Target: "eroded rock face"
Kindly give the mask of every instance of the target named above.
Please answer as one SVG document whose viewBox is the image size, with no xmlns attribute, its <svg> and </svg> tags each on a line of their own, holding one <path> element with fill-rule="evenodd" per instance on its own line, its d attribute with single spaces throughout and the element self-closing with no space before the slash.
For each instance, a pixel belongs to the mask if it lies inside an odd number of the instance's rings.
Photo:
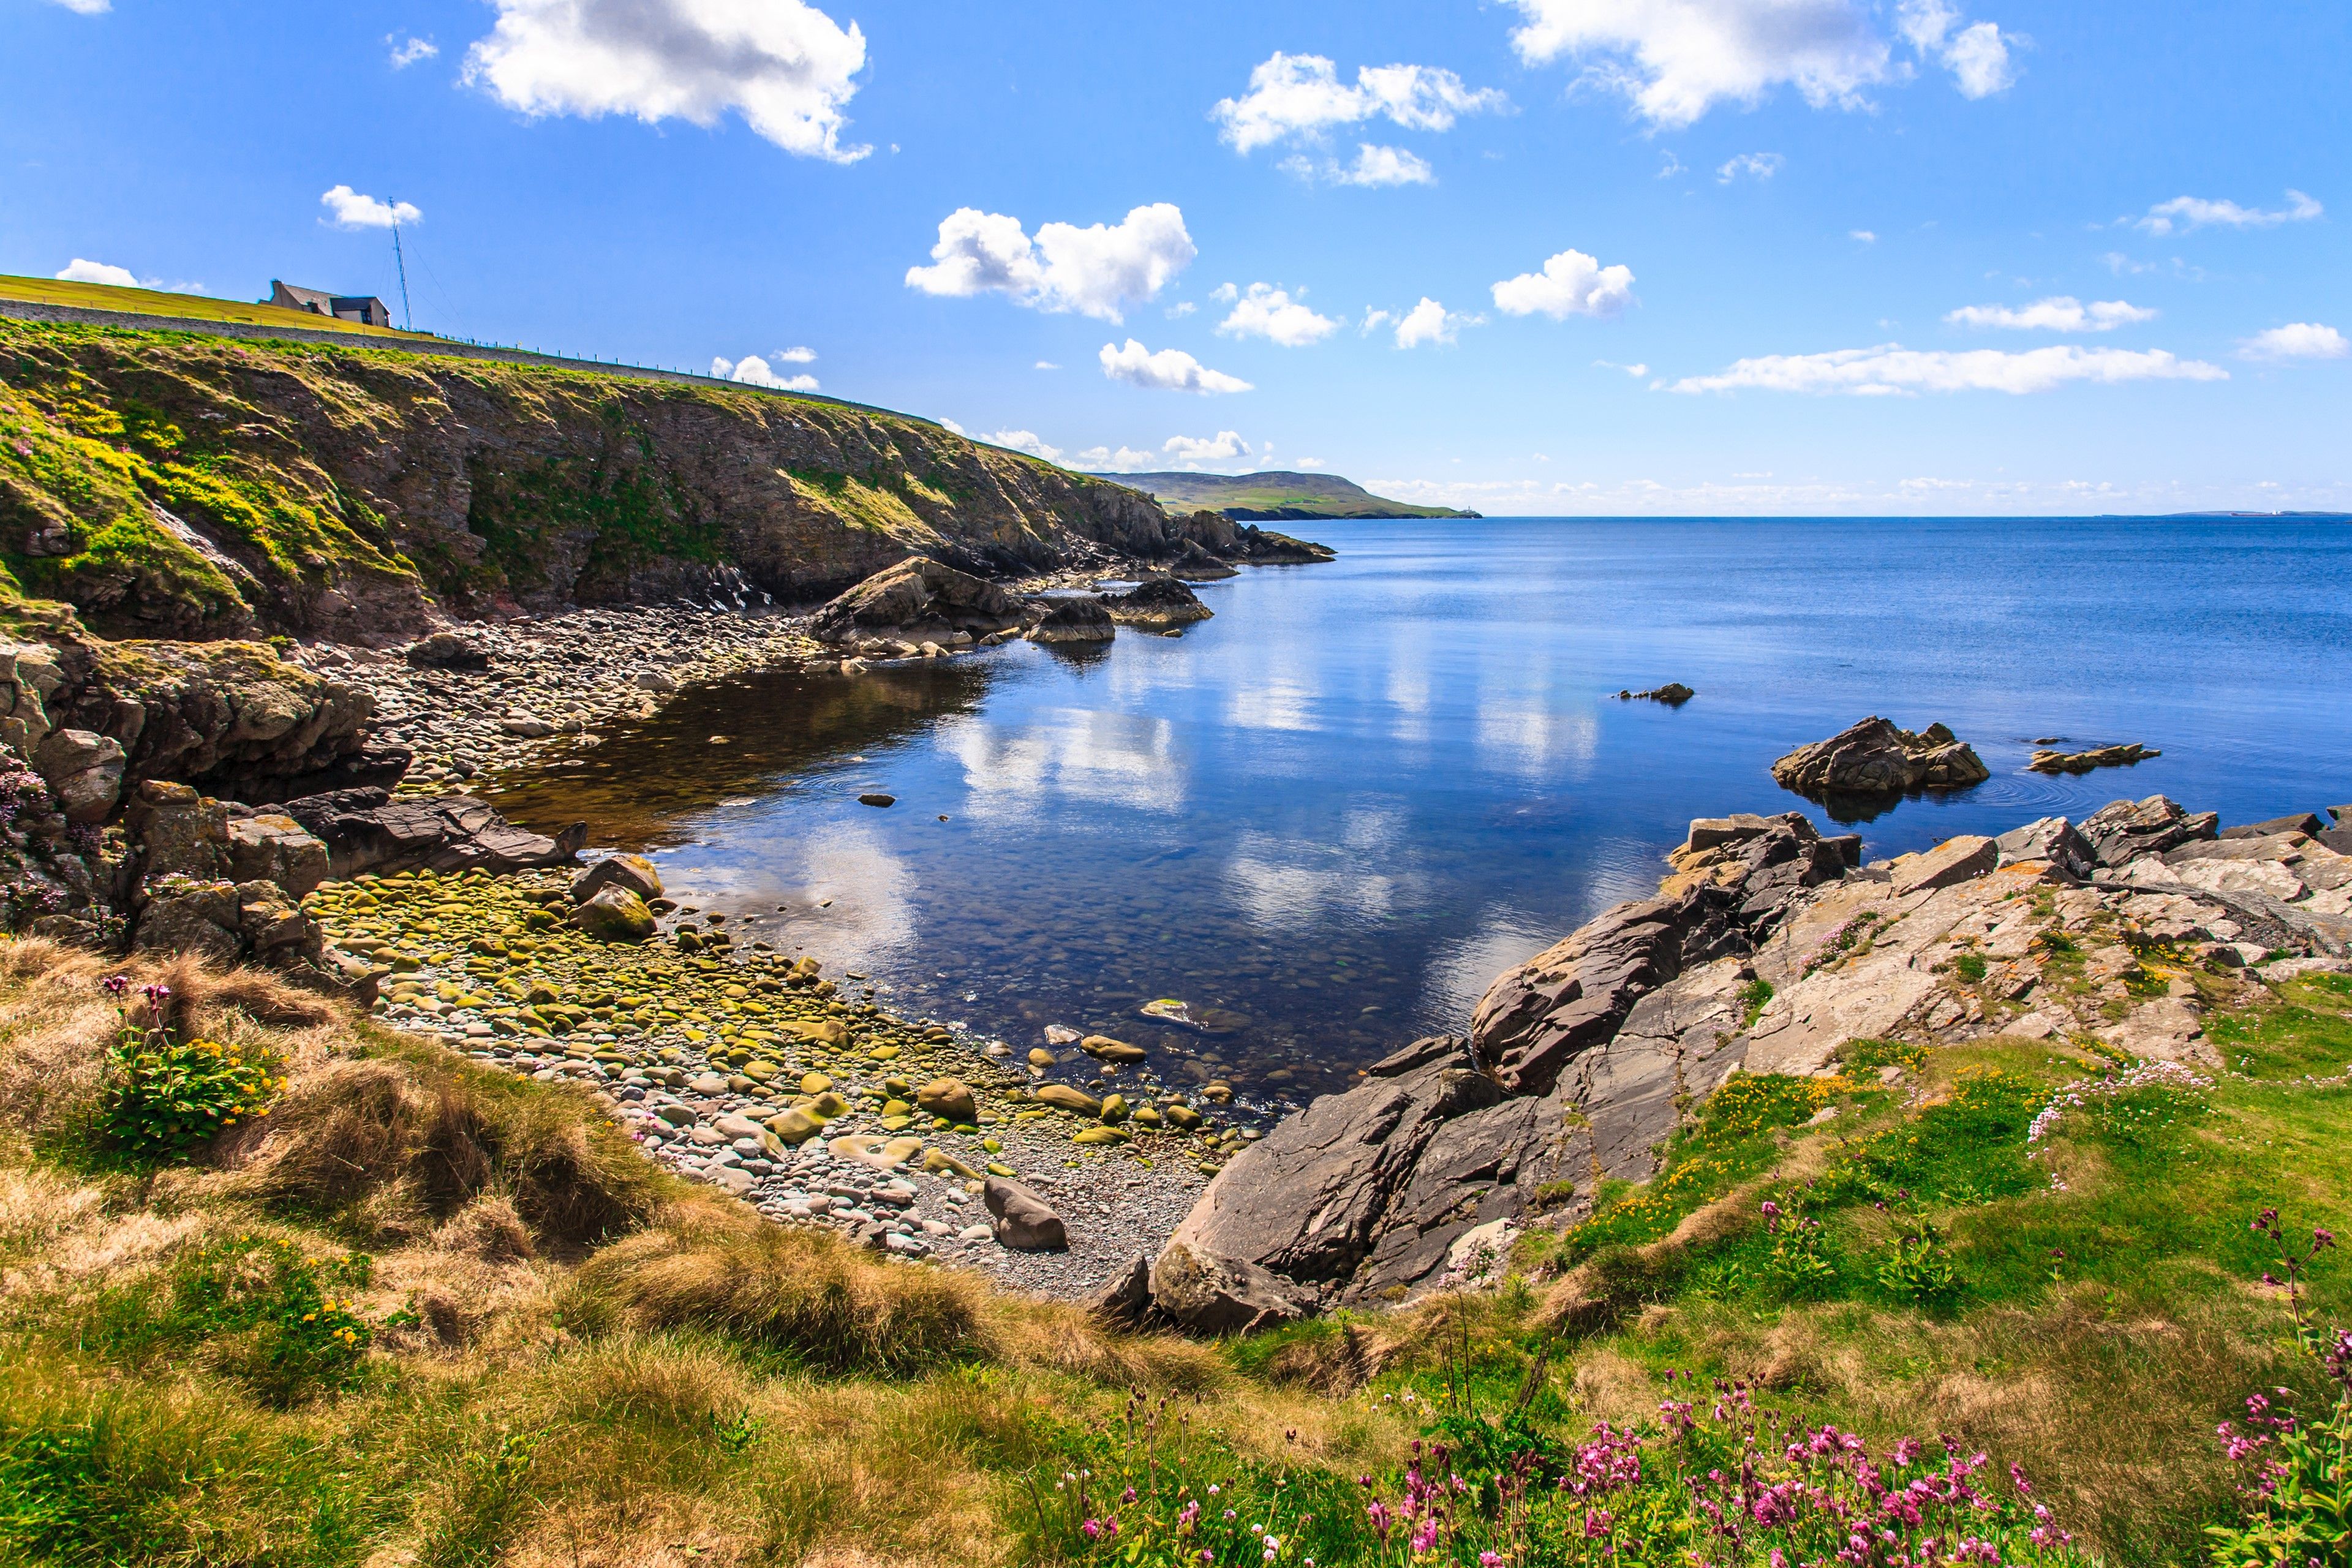
<svg viewBox="0 0 2352 1568">
<path fill-rule="evenodd" d="M 1885 719 L 1873 716 L 1825 741 L 1801 748 L 1772 763 L 1772 775 L 1783 787 L 1813 799 L 1837 795 L 1885 796 L 1919 789 L 1958 789 L 1984 782 L 1990 774 L 1972 749 L 1939 722 L 1916 734 L 1901 729 Z"/>
<path fill-rule="evenodd" d="M 1183 1239 L 1181 1229 L 1150 1265 L 1149 1282 L 1152 1307 L 1184 1329 L 1203 1335 L 1247 1334 L 1305 1316 L 1314 1298 L 1260 1266 L 1244 1259 L 1205 1252 Z"/>
<path fill-rule="evenodd" d="M 330 855 L 325 844 L 304 829 L 298 821 L 281 813 L 266 813 L 229 822 L 226 827 L 230 874 L 238 882 L 265 881 L 278 886 L 297 902 L 325 880 L 330 870 Z"/>
<path fill-rule="evenodd" d="M 2080 830 L 2101 865 L 2118 868 L 2145 855 L 2158 855 L 2191 841 L 2218 837 L 2218 816 L 2212 813 L 2190 814 L 2161 794 L 2135 802 L 2121 800 L 2109 804 L 2083 823 Z"/>
<path fill-rule="evenodd" d="M 357 789 L 310 796 L 287 803 L 284 812 L 328 847 L 331 876 L 344 879 L 370 870 L 387 873 L 422 867 L 446 873 L 479 868 L 497 874 L 572 863 L 585 840 L 585 824 L 576 824 L 553 839 L 512 826 L 486 802 L 466 795 L 394 801 L 382 789 Z"/>
<path fill-rule="evenodd" d="M 962 633 L 966 641 L 1020 626 L 1022 602 L 992 583 L 919 554 L 877 573 L 819 610 L 811 629 L 821 641 L 849 645 L 871 639 L 914 643 L 946 642 Z"/>
</svg>

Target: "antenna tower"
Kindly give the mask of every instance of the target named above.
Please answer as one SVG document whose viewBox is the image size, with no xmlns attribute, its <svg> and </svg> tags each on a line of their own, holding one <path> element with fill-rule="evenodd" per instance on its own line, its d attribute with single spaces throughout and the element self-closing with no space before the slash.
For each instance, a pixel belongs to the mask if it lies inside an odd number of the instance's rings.
<svg viewBox="0 0 2352 1568">
<path fill-rule="evenodd" d="M 395 257 L 404 307 L 404 321 L 405 329 L 413 331 L 413 311 L 411 310 L 404 268 L 404 257 L 402 251 L 398 224 L 392 226 L 395 247 Z"/>
</svg>

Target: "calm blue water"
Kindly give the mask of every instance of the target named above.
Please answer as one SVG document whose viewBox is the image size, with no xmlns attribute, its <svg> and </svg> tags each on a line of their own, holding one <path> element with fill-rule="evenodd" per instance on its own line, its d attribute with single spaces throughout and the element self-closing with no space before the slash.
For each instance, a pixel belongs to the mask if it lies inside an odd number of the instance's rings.
<svg viewBox="0 0 2352 1568">
<path fill-rule="evenodd" d="M 2352 526 L 2332 522 L 1507 521 L 1326 524 L 1301 529 L 1341 552 L 1334 564 L 1255 571 L 1199 590 L 1217 616 L 1176 640 L 1129 634 L 1090 655 L 1017 645 L 975 659 L 862 679 L 768 676 L 698 695 L 571 763 L 507 785 L 502 799 L 527 821 L 588 816 L 601 841 L 648 847 L 682 900 L 752 919 L 752 935 L 874 976 L 894 1005 L 1033 1045 L 1049 1022 L 1160 1044 L 1273 1093 L 1319 1089 L 1414 1034 L 1460 1026 L 1490 978 L 1616 900 L 1648 894 L 1693 816 L 1819 808 L 1773 784 L 1771 760 L 1874 712 L 1914 729 L 1941 720 L 1978 748 L 1995 777 L 1966 795 L 1906 800 L 1860 826 L 1873 857 L 2156 792 L 2245 821 L 2352 800 Z M 2034 737 L 2154 744 L 2166 755 L 2137 768 L 2053 780 L 2021 771 Z M 1159 995 L 1243 1014 L 1250 1022 L 1222 1038 L 1160 1033 L 1134 1009 Z M 1672 680 L 1698 690 L 1679 710 L 1609 696 Z M 898 797 L 888 811 L 855 803 L 875 788 Z"/>
</svg>

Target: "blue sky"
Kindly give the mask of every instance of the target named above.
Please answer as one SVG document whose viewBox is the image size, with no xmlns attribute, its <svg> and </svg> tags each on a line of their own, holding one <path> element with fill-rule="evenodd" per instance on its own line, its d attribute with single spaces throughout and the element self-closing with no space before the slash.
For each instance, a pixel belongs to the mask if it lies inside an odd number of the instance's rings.
<svg viewBox="0 0 2352 1568">
<path fill-rule="evenodd" d="M 0 0 L 0 272 L 121 278 L 257 299 L 273 278 L 398 300 L 386 220 L 403 205 L 416 324 L 479 339 L 814 384 L 1091 468 L 1324 468 L 1394 495 L 1505 513 L 2080 512 L 2352 508 L 2352 212 L 2341 84 L 2352 64 L 2352 8 L 2331 3 L 2125 5 L 2099 0 L 1445 0 L 1422 5 L 984 5 L 933 0 L 352 0 L 338 5 L 166 0 Z"/>
</svg>

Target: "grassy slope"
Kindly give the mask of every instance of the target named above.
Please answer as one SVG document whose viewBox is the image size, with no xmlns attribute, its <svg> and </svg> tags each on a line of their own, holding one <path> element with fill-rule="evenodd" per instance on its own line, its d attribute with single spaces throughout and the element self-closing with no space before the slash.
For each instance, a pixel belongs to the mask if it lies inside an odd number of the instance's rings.
<svg viewBox="0 0 2352 1568">
<path fill-rule="evenodd" d="M 453 603 L 531 589 L 548 533 L 593 534 L 585 580 L 620 579 L 650 559 L 719 560 L 727 543 L 719 523 L 679 504 L 646 425 L 667 412 L 703 404 L 755 440 L 768 420 L 788 417 L 820 428 L 844 451 L 879 455 L 861 472 L 795 472 L 796 504 L 812 523 L 898 537 L 919 548 L 938 535 L 930 521 L 961 504 L 958 479 L 906 471 L 894 452 L 962 458 L 977 450 L 926 421 L 821 400 L 404 353 L 0 321 L 0 597 L 68 600 L 109 635 L 237 636 L 329 584 L 380 596 L 429 595 Z M 383 510 L 336 477 L 416 425 L 446 417 L 458 383 L 524 432 L 552 425 L 600 430 L 599 460 L 512 466 L 479 475 L 473 526 L 485 543 L 479 558 L 436 555 L 439 540 L 406 552 Z M 240 580 L 159 522 L 152 502 L 229 542 L 256 580 Z M 1051 467 L 990 447 L 973 459 L 998 471 Z M 175 605 L 173 616 L 135 622 L 112 605 Z M 294 426 L 286 410 L 317 410 L 320 429 Z"/>
<path fill-rule="evenodd" d="M 1290 511 L 1314 517 L 1340 518 L 1459 517 L 1468 515 L 1450 509 L 1413 506 L 1373 495 L 1353 482 L 1336 476 L 1280 471 L 1235 476 L 1171 472 L 1101 476 L 1147 491 L 1166 505 L 1257 512 Z"/>
<path fill-rule="evenodd" d="M 2207 1435 L 2249 1389 L 2315 1381 L 2284 1342 L 2280 1306 L 2244 1283 L 2264 1265 L 2244 1220 L 2267 1201 L 2305 1225 L 2352 1212 L 2342 1077 L 2352 1052 L 2352 984 L 2305 982 L 2210 1023 L 2240 1070 L 2210 1092 L 2097 1100 L 2028 1160 L 2022 1119 L 2093 1063 L 2042 1045 L 1988 1043 L 1926 1055 L 1859 1047 L 1846 1081 L 1761 1080 L 1713 1101 L 1654 1188 L 1630 1191 L 1521 1281 L 1409 1313 L 1308 1324 L 1224 1348 L 1099 1331 L 1070 1310 L 998 1296 L 969 1275 L 885 1264 L 824 1238 L 772 1228 L 638 1161 L 577 1089 L 502 1078 L 255 979 L 171 971 L 187 1028 L 290 1057 L 292 1085 L 261 1143 L 241 1142 L 192 1170 L 128 1171 L 94 1149 L 88 1130 L 110 1014 L 94 962 L 27 942 L 0 957 L 0 1563 L 1010 1563 L 1090 1559 L 1074 1480 L 1099 1512 L 1124 1482 L 1170 1500 L 1180 1484 L 1290 1532 L 1284 1561 L 1370 1562 L 1356 1474 L 1393 1498 L 1406 1440 L 1451 1394 L 1491 1414 L 1517 1400 L 1538 1436 L 1653 1418 L 1671 1369 L 1745 1379 L 1773 1407 L 1882 1437 L 1937 1429 L 2029 1467 L 2069 1523 L 2130 1564 L 2198 1562 L 2198 1527 L 2229 1511 L 2227 1479 Z M 1878 1277 L 1900 1215 L 1930 1220 L 1958 1272 L 1954 1289 L 1918 1301 Z M 1634 1492 L 1611 1499 L 1628 1532 L 1620 1563 L 1679 1562 L 1686 1528 Z M 1752 1218 L 1765 1195 L 1825 1220 L 1820 1266 L 1791 1271 Z M 373 1342 L 363 1353 L 305 1352 L 313 1280 Z M 2344 1316 L 2352 1293 L 2323 1268 L 2321 1310 Z M 1876 1087 L 1886 1060 L 1916 1068 L 1899 1091 Z"/>
<path fill-rule="evenodd" d="M 344 321 L 265 303 L 249 303 L 175 292 L 0 274 L 0 299 L 109 311 L 206 321 L 237 322 L 312 331 L 341 331 L 393 342 L 429 341 L 431 336 Z"/>
</svg>

